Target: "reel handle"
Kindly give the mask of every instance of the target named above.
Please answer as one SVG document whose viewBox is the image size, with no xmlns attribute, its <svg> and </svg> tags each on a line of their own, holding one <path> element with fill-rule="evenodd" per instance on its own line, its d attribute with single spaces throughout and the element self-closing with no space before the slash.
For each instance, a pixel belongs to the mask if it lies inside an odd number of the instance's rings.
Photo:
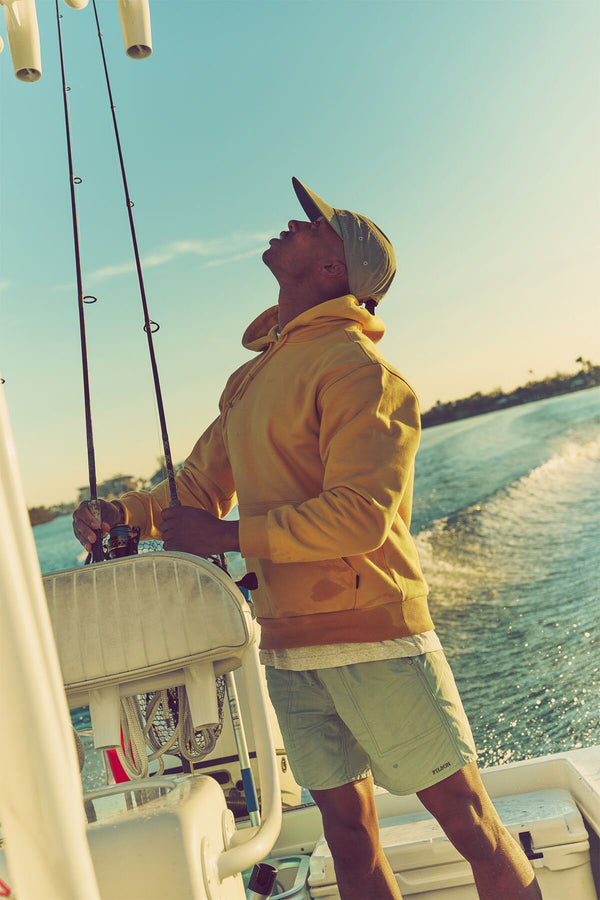
<svg viewBox="0 0 600 900">
<path fill-rule="evenodd" d="M 91 546 L 92 562 L 104 562 L 105 556 L 102 539 L 102 530 L 100 526 L 100 529 L 96 530 L 96 539 Z M 101 505 L 99 499 L 94 499 L 89 501 L 88 502 L 88 507 L 97 520 L 101 523 Z"/>
</svg>

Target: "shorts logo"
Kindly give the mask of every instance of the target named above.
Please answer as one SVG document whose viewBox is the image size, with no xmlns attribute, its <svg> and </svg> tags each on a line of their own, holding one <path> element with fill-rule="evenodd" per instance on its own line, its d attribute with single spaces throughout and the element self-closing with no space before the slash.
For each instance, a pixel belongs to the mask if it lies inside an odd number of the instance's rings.
<svg viewBox="0 0 600 900">
<path fill-rule="evenodd" d="M 431 771 L 433 775 L 437 774 L 451 766 L 451 762 L 449 761 Z"/>
</svg>

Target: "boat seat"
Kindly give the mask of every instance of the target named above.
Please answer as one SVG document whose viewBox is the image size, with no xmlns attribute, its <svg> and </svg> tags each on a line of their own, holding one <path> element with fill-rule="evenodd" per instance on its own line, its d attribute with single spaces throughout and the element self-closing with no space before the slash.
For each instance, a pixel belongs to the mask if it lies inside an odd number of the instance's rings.
<svg viewBox="0 0 600 900">
<path fill-rule="evenodd" d="M 247 603 L 231 579 L 214 564 L 186 553 L 155 552 L 45 575 L 43 580 L 69 707 L 89 705 L 96 749 L 112 748 L 120 743 L 120 698 L 185 684 L 195 728 L 218 723 L 218 708 L 214 682 L 215 676 L 240 667 L 245 650 L 255 641 L 255 628 Z"/>
<path fill-rule="evenodd" d="M 161 552 L 123 558 L 45 576 L 43 582 L 69 707 L 89 705 L 96 747 L 112 747 L 120 743 L 120 697 L 185 685 L 195 728 L 218 721 L 215 676 L 240 668 L 255 743 L 261 792 L 260 824 L 237 828 L 218 782 L 206 775 L 190 775 L 168 780 L 157 776 L 113 786 L 86 795 L 87 799 L 106 796 L 151 797 L 140 807 L 87 825 L 87 836 L 102 899 L 133 896 L 127 886 L 135 883 L 138 897 L 192 899 L 245 897 L 241 873 L 269 854 L 282 826 L 279 781 L 266 695 L 257 648 L 257 629 L 246 601 L 234 582 L 214 564 L 189 554 Z"/>
</svg>

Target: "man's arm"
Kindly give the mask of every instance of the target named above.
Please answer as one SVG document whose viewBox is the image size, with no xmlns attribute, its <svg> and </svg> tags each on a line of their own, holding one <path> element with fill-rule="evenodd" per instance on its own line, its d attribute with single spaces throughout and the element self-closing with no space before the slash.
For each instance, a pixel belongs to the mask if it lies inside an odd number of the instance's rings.
<svg viewBox="0 0 600 900">
<path fill-rule="evenodd" d="M 206 556 L 239 550 L 239 521 L 227 521 L 217 518 L 207 511 L 191 507 L 163 508 L 160 528 L 165 550 L 174 550 Z M 73 527 L 75 535 L 89 552 L 97 537 L 97 533 L 100 529 L 103 537 L 115 526 L 124 522 L 124 510 L 120 503 L 100 500 L 101 524 L 89 508 L 89 501 L 82 502 L 73 515 Z"/>
<path fill-rule="evenodd" d="M 165 550 L 177 550 L 203 556 L 213 555 L 233 551 L 239 551 L 239 521 L 227 521 L 217 518 L 204 510 L 181 506 L 183 507 L 163 509 L 161 527 Z"/>
<path fill-rule="evenodd" d="M 89 550 L 96 537 L 96 531 L 102 529 L 102 536 L 117 524 L 122 523 L 139 527 L 142 539 L 163 539 L 163 513 L 167 514 L 165 520 L 168 524 L 168 549 L 183 550 L 201 555 L 223 552 L 218 546 L 224 542 L 230 544 L 234 537 L 233 522 L 221 523 L 220 518 L 226 515 L 236 502 L 235 485 L 222 435 L 220 416 L 201 436 L 175 479 L 181 507 L 169 509 L 170 497 L 168 482 L 164 481 L 152 491 L 129 492 L 114 502 L 100 501 L 102 523 L 91 513 L 87 502 L 80 505 L 73 515 L 73 526 L 76 537 Z M 213 546 L 205 551 L 208 522 L 213 524 Z M 203 527 L 199 531 L 200 515 L 192 521 L 190 514 L 202 512 L 206 510 Z M 195 533 L 199 545 L 192 547 L 190 539 Z M 184 534 L 190 527 L 190 535 Z"/>
<path fill-rule="evenodd" d="M 182 506 L 206 510 L 215 517 L 222 518 L 230 511 L 236 501 L 235 485 L 223 437 L 220 415 L 206 430 L 198 440 L 182 468 L 175 477 L 178 499 Z M 118 498 L 125 511 L 125 522 L 139 527 L 142 540 L 162 539 L 162 513 L 169 507 L 171 500 L 168 482 L 165 480 L 150 492 L 129 492 Z"/>
</svg>

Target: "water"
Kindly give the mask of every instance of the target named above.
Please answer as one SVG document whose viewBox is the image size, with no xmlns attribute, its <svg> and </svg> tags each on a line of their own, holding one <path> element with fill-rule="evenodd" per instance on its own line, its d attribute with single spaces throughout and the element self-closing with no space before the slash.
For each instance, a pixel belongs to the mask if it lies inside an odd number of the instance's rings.
<svg viewBox="0 0 600 900">
<path fill-rule="evenodd" d="M 429 585 L 432 615 L 450 661 L 472 725 L 482 765 L 490 765 L 600 743 L 598 621 L 600 539 L 600 387 L 425 430 L 417 460 L 413 530 Z M 41 568 L 44 573 L 81 564 L 86 555 L 72 535 L 70 516 L 34 528 Z M 79 713 L 77 728 L 85 727 L 86 718 Z M 237 574 L 240 558 L 230 560 Z"/>
<path fill-rule="evenodd" d="M 432 615 L 451 663 L 473 728 L 482 764 L 497 764 L 600 742 L 598 624 L 600 533 L 600 389 L 594 389 L 425 430 L 417 465 L 414 533 L 429 584 Z"/>
</svg>

